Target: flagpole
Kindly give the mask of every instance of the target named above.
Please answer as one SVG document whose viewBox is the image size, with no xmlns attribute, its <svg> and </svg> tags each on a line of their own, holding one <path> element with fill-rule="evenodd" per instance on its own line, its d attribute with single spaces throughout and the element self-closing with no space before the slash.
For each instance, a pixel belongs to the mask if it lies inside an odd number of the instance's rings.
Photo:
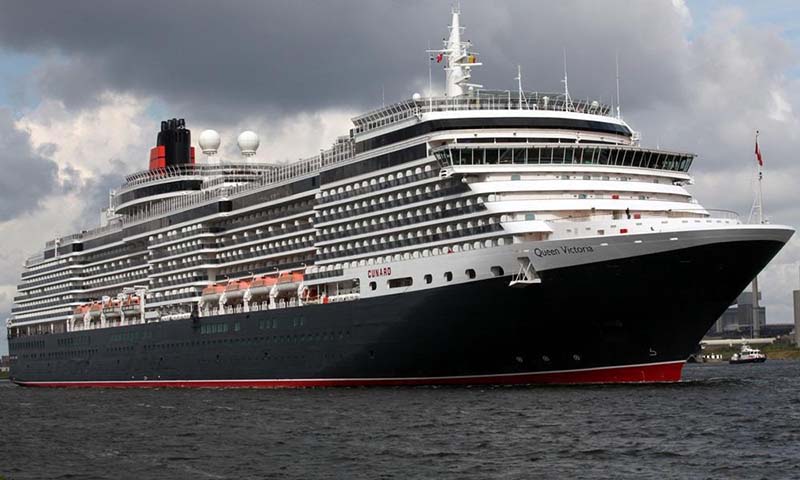
<svg viewBox="0 0 800 480">
<path fill-rule="evenodd" d="M 428 63 L 429 83 L 428 93 L 429 101 L 429 109 L 432 113 L 433 108 L 432 101 L 432 65 L 433 57 L 430 51 L 430 41 L 428 44 L 428 52 L 429 59 Z"/>
<path fill-rule="evenodd" d="M 758 175 L 756 188 L 757 188 L 755 203 L 754 207 L 756 219 L 760 225 L 764 223 L 763 214 L 763 193 L 762 189 L 763 169 L 763 163 L 758 142 L 759 132 L 760 131 L 756 130 L 755 137 L 755 153 L 757 164 L 757 171 Z M 752 287 L 752 325 L 751 336 L 754 338 L 760 338 L 760 327 L 758 315 L 759 313 L 759 303 L 758 274 L 753 278 Z"/>
<path fill-rule="evenodd" d="M 758 166 L 758 205 L 759 209 L 758 214 L 758 218 L 759 224 L 764 224 L 763 213 L 763 192 L 762 188 L 763 170 L 763 163 L 761 159 L 760 149 L 758 146 L 758 139 L 760 132 L 756 129 L 756 143 Z"/>
</svg>

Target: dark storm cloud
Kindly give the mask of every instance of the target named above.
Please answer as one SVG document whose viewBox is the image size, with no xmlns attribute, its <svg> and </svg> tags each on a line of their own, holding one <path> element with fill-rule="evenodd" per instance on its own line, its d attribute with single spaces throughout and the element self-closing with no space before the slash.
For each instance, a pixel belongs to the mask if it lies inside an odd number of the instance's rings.
<svg viewBox="0 0 800 480">
<path fill-rule="evenodd" d="M 449 2 L 398 1 L 239 1 L 231 2 L 172 0 L 168 2 L 97 1 L 57 2 L 3 2 L 0 18 L 0 45 L 13 50 L 47 54 L 60 59 L 46 62 L 39 72 L 39 86 L 46 96 L 58 98 L 74 109 L 92 104 L 99 92 L 110 90 L 160 97 L 170 108 L 211 118 L 215 116 L 261 114 L 266 110 L 313 111 L 326 107 L 369 108 L 380 103 L 382 89 L 388 101 L 406 97 L 427 84 L 426 46 L 439 47 L 449 21 Z M 462 8 L 467 40 L 471 38 L 487 67 L 476 71 L 474 80 L 494 88 L 513 88 L 517 63 L 523 65 L 526 88 L 549 91 L 561 89 L 563 47 L 567 49 L 572 93 L 613 98 L 614 50 L 619 49 L 624 71 L 626 63 L 638 65 L 625 80 L 624 97 L 630 109 L 652 102 L 648 92 L 658 91 L 662 101 L 670 101 L 678 87 L 670 47 L 680 36 L 679 17 L 668 2 L 545 2 L 511 1 L 502 3 L 464 1 Z M 436 83 L 441 83 L 441 70 L 435 70 Z"/>
<path fill-rule="evenodd" d="M 17 128 L 10 110 L 0 108 L 0 222 L 11 220 L 26 212 L 32 211 L 38 208 L 39 201 L 52 192 L 58 183 L 57 175 L 58 167 L 55 162 L 41 155 L 40 152 L 46 153 L 52 147 L 49 143 L 39 151 L 33 151 L 30 141 L 30 134 Z"/>
</svg>

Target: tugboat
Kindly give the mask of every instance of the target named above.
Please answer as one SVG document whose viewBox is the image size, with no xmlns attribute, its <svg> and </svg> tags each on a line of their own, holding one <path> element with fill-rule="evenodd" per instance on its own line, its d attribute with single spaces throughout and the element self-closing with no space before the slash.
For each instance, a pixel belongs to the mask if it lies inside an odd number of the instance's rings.
<svg viewBox="0 0 800 480">
<path fill-rule="evenodd" d="M 767 357 L 758 349 L 752 349 L 748 344 L 743 344 L 739 353 L 734 353 L 729 361 L 730 364 L 757 363 L 762 363 L 766 361 Z"/>
</svg>

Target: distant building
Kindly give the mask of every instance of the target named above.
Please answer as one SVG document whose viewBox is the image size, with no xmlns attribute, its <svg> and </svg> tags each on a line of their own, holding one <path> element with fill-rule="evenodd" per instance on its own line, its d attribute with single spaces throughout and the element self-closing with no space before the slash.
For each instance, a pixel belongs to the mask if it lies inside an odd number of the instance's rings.
<svg viewBox="0 0 800 480">
<path fill-rule="evenodd" d="M 753 296 L 752 292 L 746 291 L 740 294 L 735 303 L 731 305 L 715 323 L 708 332 L 706 336 L 717 337 L 751 337 L 753 328 Z M 762 297 L 759 291 L 759 304 L 757 318 L 759 327 L 759 331 L 764 332 L 766 325 L 766 310 L 764 306 L 760 304 Z"/>
</svg>

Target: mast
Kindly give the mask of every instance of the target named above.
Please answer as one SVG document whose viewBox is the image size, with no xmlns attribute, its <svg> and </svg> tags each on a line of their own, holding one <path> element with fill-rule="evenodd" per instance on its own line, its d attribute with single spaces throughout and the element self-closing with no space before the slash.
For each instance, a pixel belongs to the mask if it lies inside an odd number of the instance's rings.
<svg viewBox="0 0 800 480">
<path fill-rule="evenodd" d="M 432 78 L 432 63 L 434 59 L 431 52 L 430 47 L 430 41 L 428 44 L 428 75 L 428 94 L 429 108 L 432 113 L 433 109 L 433 104 L 432 99 L 433 101 Z"/>
<path fill-rule="evenodd" d="M 621 119 L 620 92 L 620 87 L 619 64 L 619 60 L 618 49 L 615 53 L 616 73 L 616 117 L 618 120 Z"/>
<path fill-rule="evenodd" d="M 471 46 L 470 41 L 461 41 L 461 33 L 463 29 L 460 24 L 460 10 L 457 6 L 452 8 L 452 16 L 449 37 L 444 43 L 444 48 L 440 50 L 434 50 L 428 52 L 437 54 L 437 62 L 446 59 L 445 68 L 446 80 L 445 95 L 449 97 L 456 97 L 466 94 L 470 87 L 482 88 L 482 85 L 470 83 L 471 75 L 471 68 L 483 65 L 477 61 L 477 53 L 468 51 Z"/>
<path fill-rule="evenodd" d="M 522 81 L 521 66 L 517 64 L 518 75 L 514 78 L 518 83 L 518 109 L 522 109 L 523 104 L 527 106 L 527 100 L 524 94 L 522 85 Z"/>
<path fill-rule="evenodd" d="M 567 57 L 566 50 L 564 47 L 563 51 L 564 69 L 564 78 L 562 83 L 564 83 L 565 99 L 565 111 L 573 111 L 574 109 L 569 92 L 568 86 L 567 65 Z"/>
</svg>

